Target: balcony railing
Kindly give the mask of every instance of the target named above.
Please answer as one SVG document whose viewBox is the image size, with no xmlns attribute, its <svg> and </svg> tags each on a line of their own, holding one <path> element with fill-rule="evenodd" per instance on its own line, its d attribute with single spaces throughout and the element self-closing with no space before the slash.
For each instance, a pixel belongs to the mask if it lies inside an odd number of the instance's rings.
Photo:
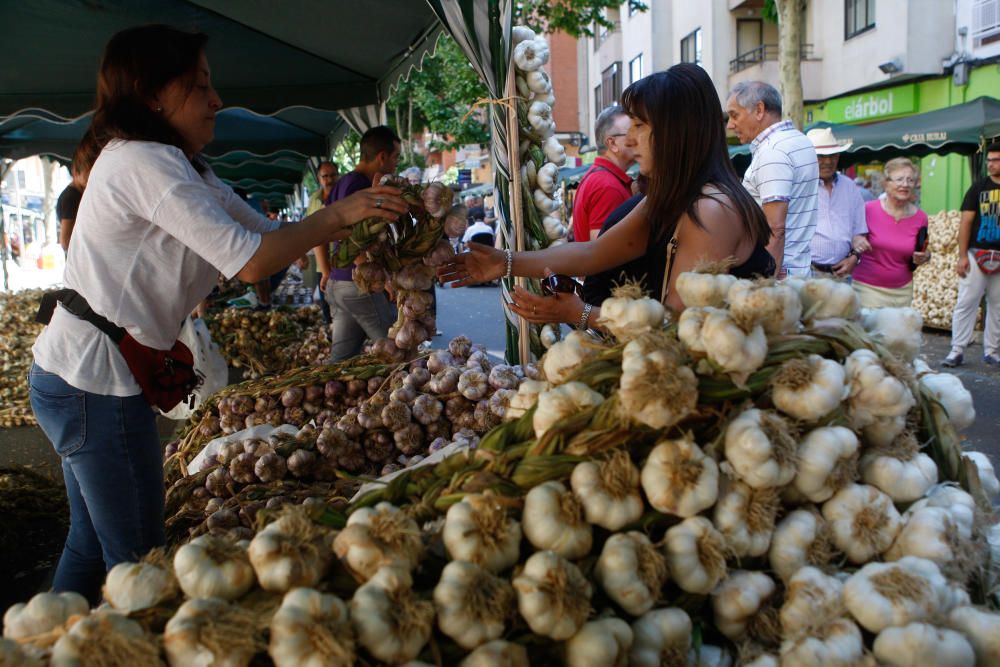
<svg viewBox="0 0 1000 667">
<path fill-rule="evenodd" d="M 730 61 L 730 74 L 734 74 L 748 68 L 762 63 L 765 61 L 773 61 L 778 59 L 778 45 L 774 44 L 764 44 L 740 55 L 736 58 Z M 801 44 L 801 60 L 809 60 L 813 59 L 813 44 Z"/>
</svg>

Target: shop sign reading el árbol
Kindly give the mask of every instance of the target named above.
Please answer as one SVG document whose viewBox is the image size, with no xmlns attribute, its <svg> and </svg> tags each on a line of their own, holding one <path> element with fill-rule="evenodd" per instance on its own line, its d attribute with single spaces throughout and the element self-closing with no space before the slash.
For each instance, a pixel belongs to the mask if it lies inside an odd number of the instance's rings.
<svg viewBox="0 0 1000 667">
<path fill-rule="evenodd" d="M 917 94 L 915 83 L 885 89 L 866 92 L 855 95 L 832 99 L 826 102 L 825 107 L 826 120 L 833 123 L 850 123 L 867 122 L 912 113 L 916 110 Z"/>
</svg>

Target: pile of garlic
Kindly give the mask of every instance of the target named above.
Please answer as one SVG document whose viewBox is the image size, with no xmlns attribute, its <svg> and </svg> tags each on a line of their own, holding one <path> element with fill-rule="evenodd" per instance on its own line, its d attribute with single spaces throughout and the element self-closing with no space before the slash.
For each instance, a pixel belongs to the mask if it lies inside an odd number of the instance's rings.
<svg viewBox="0 0 1000 667">
<path fill-rule="evenodd" d="M 516 92 L 518 99 L 520 125 L 519 146 L 522 182 L 527 186 L 525 192 L 529 195 L 524 202 L 527 223 L 524 227 L 529 231 L 532 247 L 541 248 L 565 242 L 568 232 L 563 216 L 562 195 L 559 185 L 559 169 L 566 161 L 565 149 L 555 136 L 555 122 L 552 109 L 555 103 L 550 77 L 543 68 L 549 62 L 549 47 L 544 38 L 527 27 L 515 26 L 512 34 Z"/>
<path fill-rule="evenodd" d="M 230 665 L 241 666 L 266 650 L 277 665 L 432 662 L 442 664 L 697 665 L 997 665 L 1000 615 L 972 602 L 995 587 L 1000 544 L 989 509 L 959 485 L 942 480 L 943 471 L 917 438 L 961 427 L 973 418 L 971 399 L 950 382 L 905 359 L 912 333 L 898 323 L 920 321 L 903 313 L 863 314 L 836 282 L 815 279 L 774 285 L 686 275 L 680 296 L 703 303 L 685 310 L 678 328 L 663 328 L 663 312 L 642 301 L 606 310 L 631 319 L 608 323 L 624 340 L 602 341 L 574 333 L 541 360 L 542 378 L 524 381 L 511 398 L 505 419 L 474 448 L 408 471 L 353 504 L 339 531 L 322 525 L 304 508 L 287 511 L 245 543 L 223 534 L 199 538 L 176 553 L 172 575 L 155 563 L 123 565 L 109 577 L 104 598 L 123 611 L 184 601 L 167 626 L 163 640 L 169 664 L 215 659 L 223 649 Z M 974 492 L 997 493 L 1000 484 L 987 457 L 968 451 L 964 464 Z M 283 598 L 278 612 L 253 616 L 260 589 Z M 737 351 L 762 334 L 767 348 L 762 358 Z M 62 608 L 47 628 L 66 624 Z M 627 385 L 638 393 L 627 400 L 621 393 Z"/>
<path fill-rule="evenodd" d="M 914 290 L 913 307 L 921 313 L 925 324 L 936 328 L 950 330 L 952 322 L 952 316 L 957 298 L 959 277 L 955 271 L 955 267 L 958 255 L 958 234 L 961 212 L 954 211 L 944 211 L 928 217 L 928 248 L 931 252 L 931 261 L 915 270 L 913 284 Z"/>
</svg>

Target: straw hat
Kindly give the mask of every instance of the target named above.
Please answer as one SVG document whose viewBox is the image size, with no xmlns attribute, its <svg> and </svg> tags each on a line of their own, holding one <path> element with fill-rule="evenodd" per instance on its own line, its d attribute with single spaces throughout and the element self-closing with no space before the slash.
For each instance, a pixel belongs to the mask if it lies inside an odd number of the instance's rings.
<svg viewBox="0 0 1000 667">
<path fill-rule="evenodd" d="M 817 155 L 821 156 L 837 154 L 848 150 L 854 141 L 848 141 L 845 143 L 840 143 L 836 138 L 830 128 L 816 128 L 808 131 L 807 136 L 814 145 Z"/>
</svg>

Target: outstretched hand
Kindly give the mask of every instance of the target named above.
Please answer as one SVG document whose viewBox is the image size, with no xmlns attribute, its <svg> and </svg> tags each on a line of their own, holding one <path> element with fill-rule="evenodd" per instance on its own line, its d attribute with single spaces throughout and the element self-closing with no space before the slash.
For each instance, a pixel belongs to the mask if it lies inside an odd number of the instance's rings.
<svg viewBox="0 0 1000 667">
<path fill-rule="evenodd" d="M 574 293 L 567 293 L 557 292 L 550 296 L 541 296 L 533 294 L 520 287 L 516 287 L 512 295 L 513 301 L 510 305 L 510 310 L 534 324 L 553 323 L 563 323 L 575 325 L 579 322 L 584 305 L 583 300 Z"/>
<path fill-rule="evenodd" d="M 347 197 L 332 203 L 326 208 L 332 210 L 338 222 L 339 231 L 343 231 L 367 218 L 378 217 L 394 220 L 400 215 L 408 211 L 408 204 L 402 199 L 400 189 L 389 186 L 374 186 L 359 191 Z"/>
<path fill-rule="evenodd" d="M 437 275 L 442 284 L 451 283 L 451 287 L 460 287 L 499 279 L 505 274 L 506 264 L 504 252 L 490 246 L 469 241 L 467 250 L 441 265 L 438 269 Z"/>
</svg>

